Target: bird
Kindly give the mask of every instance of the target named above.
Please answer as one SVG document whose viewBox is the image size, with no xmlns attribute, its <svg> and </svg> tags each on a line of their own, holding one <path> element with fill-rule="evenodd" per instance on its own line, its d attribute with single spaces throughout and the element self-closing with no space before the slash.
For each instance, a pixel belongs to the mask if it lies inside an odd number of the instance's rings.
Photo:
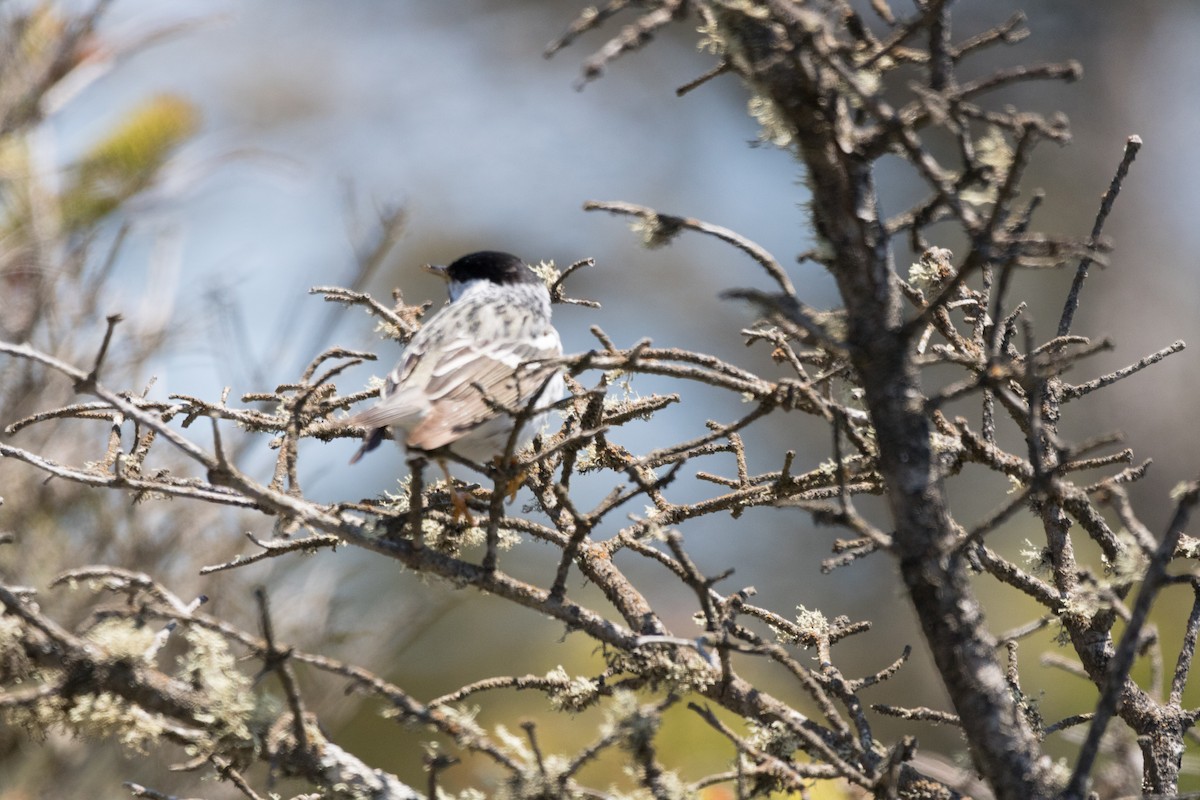
<svg viewBox="0 0 1200 800">
<path fill-rule="evenodd" d="M 364 439 L 351 464 L 378 446 L 387 428 L 411 458 L 434 457 L 447 475 L 446 452 L 481 466 L 512 454 L 544 426 L 552 406 L 565 396 L 566 384 L 555 360 L 563 354 L 561 339 L 551 320 L 551 296 L 544 280 L 519 257 L 499 251 L 481 251 L 462 256 L 447 266 L 426 265 L 426 269 L 448 281 L 449 303 L 426 322 L 407 344 L 396 367 L 389 373 L 375 405 L 346 419 L 345 425 L 365 428 Z M 455 499 L 456 512 L 465 512 L 465 501 Z M 514 423 L 526 416 L 514 439 Z"/>
</svg>

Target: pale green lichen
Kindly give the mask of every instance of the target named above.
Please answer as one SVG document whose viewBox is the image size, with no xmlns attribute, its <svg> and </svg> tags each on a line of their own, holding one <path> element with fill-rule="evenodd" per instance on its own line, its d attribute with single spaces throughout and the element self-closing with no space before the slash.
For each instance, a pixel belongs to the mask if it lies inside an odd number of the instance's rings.
<svg viewBox="0 0 1200 800">
<path fill-rule="evenodd" d="M 756 0 L 722 0 L 721 5 L 723 9 L 729 12 L 735 12 L 754 19 L 767 20 L 771 18 L 771 11 L 766 5 Z"/>
<path fill-rule="evenodd" d="M 1060 610 L 1061 615 L 1067 617 L 1073 617 L 1080 620 L 1090 620 L 1098 613 L 1110 607 L 1111 602 L 1104 591 L 1099 587 L 1088 584 L 1080 584 L 1069 593 L 1064 601 Z"/>
<path fill-rule="evenodd" d="M 1045 778 L 1050 786 L 1056 787 L 1060 790 L 1066 788 L 1073 774 L 1074 770 L 1073 766 L 1068 762 L 1066 758 L 1060 758 L 1055 760 L 1051 763 L 1050 768 L 1045 774 Z"/>
<path fill-rule="evenodd" d="M 1121 545 L 1111 562 L 1107 557 L 1103 558 L 1108 574 L 1112 576 L 1114 582 L 1120 584 L 1127 584 L 1137 580 L 1144 574 L 1149 560 L 1146 554 L 1139 545 L 1135 537 L 1125 528 L 1121 528 L 1117 533 L 1117 538 Z"/>
<path fill-rule="evenodd" d="M 653 789 L 645 787 L 647 779 L 643 767 L 639 764 L 625 766 L 624 771 L 629 776 L 643 785 L 628 791 L 610 790 L 606 795 L 614 800 L 669 800 L 684 800 L 695 796 L 689 789 L 688 785 L 676 772 L 669 770 L 661 770 L 655 776 Z"/>
<path fill-rule="evenodd" d="M 585 474 L 602 468 L 597 459 L 597 451 L 596 444 L 593 439 L 586 445 L 578 450 L 576 454 L 575 471 L 581 474 Z"/>
<path fill-rule="evenodd" d="M 515 761 L 528 763 L 533 761 L 534 755 L 527 738 L 510 731 L 504 724 L 497 724 L 494 730 L 494 737 L 500 746 L 501 750 Z"/>
<path fill-rule="evenodd" d="M 644 525 L 638 539 L 645 541 L 651 541 L 666 542 L 670 529 L 663 526 L 658 518 L 664 513 L 656 507 L 647 505 L 643 509 L 643 516 L 641 521 Z"/>
<path fill-rule="evenodd" d="M 393 514 L 403 514 L 409 510 L 409 500 L 411 493 L 412 474 L 411 473 L 398 480 L 396 490 L 384 490 L 385 501 L 381 504 L 381 508 Z"/>
<path fill-rule="evenodd" d="M 459 727 L 472 736 L 479 737 L 487 736 L 486 732 L 477 721 L 477 717 L 481 709 L 477 706 L 458 705 L 454 706 L 437 705 L 439 712 L 448 723 Z M 388 719 L 404 717 L 405 721 L 416 726 L 420 724 L 420 720 L 414 718 L 406 717 L 402 710 L 394 707 L 383 709 L 381 716 Z"/>
<path fill-rule="evenodd" d="M 24 644 L 24 626 L 15 616 L 0 615 L 0 672 L 7 681 L 19 682 L 32 673 L 33 665 L 26 652 Z"/>
<path fill-rule="evenodd" d="M 652 706 L 644 706 L 639 703 L 637 694 L 627 690 L 618 690 L 613 693 L 612 701 L 605 709 L 605 719 L 600 728 L 601 735 L 605 737 L 614 737 L 625 749 L 636 750 L 648 745 L 658 731 L 661 721 L 661 715 L 657 709 Z"/>
<path fill-rule="evenodd" d="M 830 626 L 828 621 L 824 614 L 817 610 L 813 609 L 811 610 L 802 605 L 796 607 L 797 614 L 795 620 L 798 627 L 805 631 L 810 631 L 816 635 L 822 635 L 828 633 Z"/>
<path fill-rule="evenodd" d="M 727 44 L 714 17 L 709 15 L 697 29 L 699 36 L 696 47 L 701 51 L 716 56 L 725 55 Z"/>
<path fill-rule="evenodd" d="M 382 318 L 378 318 L 375 325 L 374 332 L 384 338 L 403 343 L 411 338 L 412 332 L 405 328 Z M 381 386 L 384 381 L 380 378 L 373 377 L 369 386 L 377 385 Z M 367 309 L 365 313 L 374 315 L 372 310 Z"/>
<path fill-rule="evenodd" d="M 515 734 L 502 724 L 495 727 L 493 738 L 500 744 L 500 750 L 517 765 L 517 770 L 491 795 L 502 800 L 541 797 L 562 796 L 562 782 L 572 763 L 566 758 L 555 754 L 540 754 L 534 751 L 528 737 Z"/>
<path fill-rule="evenodd" d="M 529 800 L 533 798 L 556 797 L 575 797 L 575 794 L 564 794 L 563 787 L 564 776 L 570 766 L 570 762 L 564 757 L 557 755 L 544 755 L 539 763 L 528 762 L 521 764 L 521 768 L 516 771 L 490 795 L 497 800 Z"/>
<path fill-rule="evenodd" d="M 1019 554 L 1023 560 L 1027 571 L 1036 576 L 1043 577 L 1050 575 L 1052 571 L 1052 562 L 1048 547 L 1035 545 L 1030 539 L 1024 539 L 1024 546 L 1019 550 Z"/>
<path fill-rule="evenodd" d="M 1177 555 L 1181 557 L 1195 559 L 1200 558 L 1200 539 L 1185 535 L 1181 535 L 1176 550 Z"/>
<path fill-rule="evenodd" d="M 976 162 L 988 168 L 988 174 L 984 183 L 963 189 L 958 195 L 963 201 L 976 207 L 990 205 L 996 201 L 1001 183 L 1010 170 L 1015 155 L 1003 132 L 998 128 L 992 125 L 984 135 L 974 142 Z"/>
<path fill-rule="evenodd" d="M 421 521 L 422 542 L 427 546 L 448 555 L 457 555 L 466 547 L 481 546 L 486 543 L 486 526 L 474 525 L 461 529 L 449 526 L 426 514 Z M 397 490 L 385 492 L 386 501 L 382 507 L 393 516 L 402 517 L 409 512 L 412 476 L 407 475 L 399 480 Z M 521 542 L 521 533 L 502 527 L 498 531 L 497 545 L 502 550 L 509 550 Z M 443 479 L 426 485 L 426 492 L 448 494 L 458 490 Z"/>
<path fill-rule="evenodd" d="M 777 720 L 765 725 L 760 724 L 753 721 L 749 722 L 749 734 L 747 738 L 748 743 L 757 749 L 780 758 L 790 758 L 800 746 L 800 740 L 790 726 L 781 721 Z"/>
<path fill-rule="evenodd" d="M 247 723 L 256 706 L 251 679 L 237 669 L 237 659 L 230 649 L 227 641 L 217 633 L 188 625 L 182 633 L 189 647 L 177 660 L 178 677 L 191 683 L 205 696 L 205 706 L 196 716 L 198 721 L 206 725 L 214 739 L 232 738 L 245 741 L 252 738 Z"/>
<path fill-rule="evenodd" d="M 459 553 L 463 547 L 483 547 L 487 541 L 486 527 L 482 525 L 472 525 L 460 531 L 454 531 L 427 520 L 423 527 L 429 526 L 425 541 L 427 545 L 452 555 Z M 506 551 L 520 543 L 522 537 L 519 533 L 500 526 L 497 531 L 497 548 Z"/>
<path fill-rule="evenodd" d="M 922 260 L 911 263 L 908 275 L 908 282 L 915 287 L 924 290 L 937 286 L 940 282 L 937 273 L 936 268 Z"/>
<path fill-rule="evenodd" d="M 548 688 L 548 695 L 552 706 L 556 711 L 580 712 L 593 705 L 600 699 L 600 682 L 579 676 L 572 678 L 560 664 L 559 666 L 547 673 L 545 677 L 554 684 Z"/>
<path fill-rule="evenodd" d="M 624 380 L 620 384 L 624 389 L 624 397 L 618 397 L 606 396 L 603 401 L 603 408 L 609 415 L 625 413 L 631 409 L 634 402 L 642 398 L 632 388 L 631 382 Z M 650 420 L 653 410 L 647 410 L 634 416 L 634 419 Z"/>
<path fill-rule="evenodd" d="M 776 104 L 770 98 L 756 93 L 748 100 L 748 112 L 760 125 L 759 139 L 778 147 L 784 148 L 790 145 L 794 138 L 794 132 L 785 115 L 780 112 Z"/>
<path fill-rule="evenodd" d="M 116 739 L 122 746 L 144 755 L 163 733 L 164 727 L 161 719 L 117 696 L 107 692 L 94 695 L 85 694 L 74 697 L 64 719 L 69 728 L 82 737 Z"/>
<path fill-rule="evenodd" d="M 0 717 L 6 725 L 12 728 L 21 728 L 32 738 L 39 740 L 44 739 L 52 729 L 65 727 L 66 721 L 63 711 L 63 698 L 51 697 L 40 702 L 7 708 L 0 712 Z"/>
<path fill-rule="evenodd" d="M 551 286 L 561 278 L 561 272 L 556 268 L 554 260 L 548 261 L 540 261 L 537 265 L 531 264 L 530 268 L 545 282 L 547 286 Z"/>
<path fill-rule="evenodd" d="M 934 430 L 930 436 L 930 444 L 932 452 L 939 457 L 945 457 L 957 455 L 963 449 L 961 441 L 958 437 L 953 436 Z"/>
<path fill-rule="evenodd" d="M 692 692 L 702 693 L 713 685 L 719 676 L 716 671 L 708 667 L 700 659 L 677 656 L 673 649 L 643 648 L 635 654 L 614 653 L 610 657 L 610 666 L 616 671 L 627 672 L 647 677 L 655 687 L 660 686 L 677 694 Z"/>
<path fill-rule="evenodd" d="M 843 92 L 851 107 L 856 109 L 866 107 L 863 101 L 863 97 L 874 97 L 881 93 L 883 86 L 882 71 L 875 67 L 865 69 L 859 69 L 854 72 L 853 83 L 845 82 Z"/>
<path fill-rule="evenodd" d="M 110 618 L 99 622 L 86 632 L 87 638 L 103 647 L 108 654 L 115 658 L 123 658 L 142 660 L 150 650 L 158 632 L 145 624 L 139 624 L 133 620 L 122 618 Z"/>
<path fill-rule="evenodd" d="M 1183 481 L 1176 484 L 1169 493 L 1169 498 L 1173 500 L 1179 500 L 1193 490 L 1193 483 L 1189 481 Z"/>
<path fill-rule="evenodd" d="M 639 215 L 630 225 L 631 229 L 642 241 L 642 245 L 648 249 L 657 249 L 670 243 L 683 229 L 678 219 L 670 216 L 651 213 L 645 213 Z"/>
<path fill-rule="evenodd" d="M 164 728 L 161 718 L 110 692 L 90 693 L 80 691 L 67 698 L 60 695 L 48 695 L 37 702 L 6 709 L 2 717 L 8 725 L 24 727 L 33 736 L 44 736 L 50 729 L 64 729 L 80 737 L 114 740 L 136 753 L 145 753 L 162 735 Z M 140 660 L 146 648 L 144 641 L 137 635 L 130 635 L 129 626 L 124 620 L 108 620 L 92 628 L 88 636 L 101 646 L 114 648 L 108 652 L 114 657 Z M 39 670 L 38 678 L 51 687 L 64 679 L 60 670 Z M 0 639 L 8 639 L 15 633 L 8 624 L 0 624 Z M 10 671 L 6 678 L 14 684 L 22 683 L 26 676 L 16 676 Z M 11 659 L 6 665 L 11 670 Z"/>
<path fill-rule="evenodd" d="M 949 249 L 932 247 L 925 250 L 918 261 L 910 266 L 909 275 L 909 282 L 916 287 L 926 291 L 939 289 L 951 280 L 955 276 L 955 271 L 951 262 L 952 253 Z"/>
</svg>

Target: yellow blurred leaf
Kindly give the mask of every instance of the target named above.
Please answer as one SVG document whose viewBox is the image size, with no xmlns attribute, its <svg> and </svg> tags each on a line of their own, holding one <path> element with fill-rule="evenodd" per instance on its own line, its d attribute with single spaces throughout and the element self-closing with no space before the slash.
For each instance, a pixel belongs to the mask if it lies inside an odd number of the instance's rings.
<svg viewBox="0 0 1200 800">
<path fill-rule="evenodd" d="M 158 168 L 172 149 L 192 134 L 198 126 L 199 114 L 191 103 L 175 95 L 164 94 L 152 98 L 131 113 L 112 133 L 92 147 L 79 165 L 83 173 L 112 170 L 123 173 L 141 173 Z"/>
<path fill-rule="evenodd" d="M 119 206 L 121 202 L 145 188 L 166 161 L 172 150 L 192 135 L 199 126 L 200 116 L 194 105 L 179 96 L 165 94 L 151 98 L 126 117 L 110 134 L 93 146 L 74 168 L 74 180 L 63 194 L 62 203 L 64 225 L 67 230 L 74 230 L 92 224 Z"/>
</svg>

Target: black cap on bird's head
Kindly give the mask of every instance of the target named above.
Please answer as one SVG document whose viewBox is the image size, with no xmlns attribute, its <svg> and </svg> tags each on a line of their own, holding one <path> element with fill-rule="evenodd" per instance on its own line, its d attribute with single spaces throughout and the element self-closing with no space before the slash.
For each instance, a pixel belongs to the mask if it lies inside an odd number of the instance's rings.
<svg viewBox="0 0 1200 800">
<path fill-rule="evenodd" d="M 540 282 L 541 278 L 519 258 L 511 254 L 495 251 L 480 251 L 463 256 L 447 266 L 438 266 L 428 265 L 426 269 L 454 283 L 462 284 L 481 279 L 500 285 L 511 285 Z"/>
</svg>

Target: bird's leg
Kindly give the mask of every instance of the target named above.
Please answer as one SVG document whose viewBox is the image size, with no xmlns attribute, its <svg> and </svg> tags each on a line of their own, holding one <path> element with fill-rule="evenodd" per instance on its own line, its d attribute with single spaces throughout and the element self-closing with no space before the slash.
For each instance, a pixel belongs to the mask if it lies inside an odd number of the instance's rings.
<svg viewBox="0 0 1200 800">
<path fill-rule="evenodd" d="M 475 521 L 468 508 L 466 497 L 466 493 L 459 491 L 449 471 L 445 460 L 438 458 L 438 463 L 444 475 L 448 493 L 453 507 L 453 519 L 460 522 L 464 521 L 469 525 L 474 525 Z"/>
<path fill-rule="evenodd" d="M 528 475 L 527 470 L 513 470 L 517 463 L 516 458 L 506 461 L 504 456 L 496 456 L 493 462 L 494 468 L 502 473 L 500 474 L 508 479 L 504 484 L 504 493 L 509 503 L 513 502 L 524 481 Z"/>
</svg>

